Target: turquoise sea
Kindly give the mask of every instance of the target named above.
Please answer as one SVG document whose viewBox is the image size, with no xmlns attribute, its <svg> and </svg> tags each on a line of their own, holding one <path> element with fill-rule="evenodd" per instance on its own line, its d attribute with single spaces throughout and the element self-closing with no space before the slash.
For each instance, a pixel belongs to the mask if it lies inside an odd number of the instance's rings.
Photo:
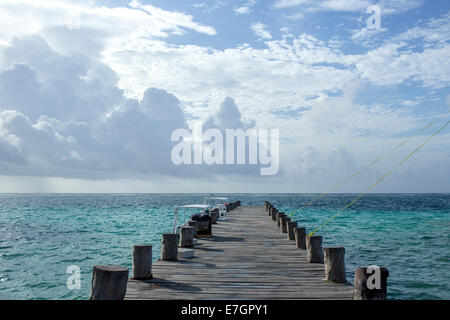
<svg viewBox="0 0 450 320">
<path fill-rule="evenodd" d="M 131 267 L 132 244 L 152 243 L 155 261 L 159 256 L 161 234 L 170 230 L 173 224 L 173 205 L 202 203 L 206 194 L 0 194 L 0 299 L 85 299 L 89 297 L 92 267 L 96 265 L 114 264 Z M 450 194 L 368 194 L 318 233 L 324 237 L 324 245 L 337 245 L 346 247 L 346 268 L 349 281 L 353 281 L 353 269 L 358 266 L 379 265 L 387 267 L 390 272 L 388 292 L 388 299 L 450 299 Z M 294 218 L 311 231 L 321 224 L 351 201 L 355 194 L 330 194 L 296 214 Z M 265 199 L 288 213 L 313 199 L 317 194 L 214 194 L 229 197 L 230 201 L 241 200 L 242 205 L 262 205 Z M 69 265 L 78 265 L 81 270 L 81 290 L 68 290 L 66 283 L 69 276 L 66 272 Z M 181 214 L 180 223 L 185 218 Z"/>
</svg>

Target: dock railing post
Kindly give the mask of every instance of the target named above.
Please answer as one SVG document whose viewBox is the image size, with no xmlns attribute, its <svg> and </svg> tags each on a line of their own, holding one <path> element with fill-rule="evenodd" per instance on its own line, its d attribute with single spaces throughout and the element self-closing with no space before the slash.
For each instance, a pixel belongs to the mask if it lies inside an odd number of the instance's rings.
<svg viewBox="0 0 450 320">
<path fill-rule="evenodd" d="M 307 262 L 312 263 L 323 263 L 323 259 L 322 240 L 322 236 L 311 236 L 307 235 L 306 237 L 307 257 Z"/>
<path fill-rule="evenodd" d="M 276 210 L 272 210 L 271 215 L 271 217 L 272 221 L 276 221 L 277 217 L 276 219 L 278 211 L 279 210 L 274 209 Z"/>
<path fill-rule="evenodd" d="M 280 229 L 281 227 L 282 218 L 286 215 L 285 214 L 284 212 L 278 212 L 277 215 L 277 225 Z"/>
<path fill-rule="evenodd" d="M 296 243 L 296 247 L 300 249 L 306 249 L 306 229 L 303 227 L 296 227 L 295 229 L 294 227 L 294 232 Z"/>
<path fill-rule="evenodd" d="M 193 227 L 189 226 L 184 226 L 180 228 L 180 239 L 179 246 L 183 248 L 191 248 L 194 246 L 193 239 L 194 232 Z"/>
<path fill-rule="evenodd" d="M 169 233 L 165 234 L 162 234 L 161 253 L 161 260 L 177 260 L 178 258 L 178 239 L 177 234 Z"/>
<path fill-rule="evenodd" d="M 367 267 L 360 267 L 355 269 L 354 282 L 354 300 L 386 300 L 387 294 L 387 279 L 389 275 L 389 271 L 385 267 L 373 266 Z"/>
<path fill-rule="evenodd" d="M 345 260 L 345 247 L 326 247 L 322 249 L 324 254 L 325 276 L 325 281 L 337 283 L 346 283 Z"/>
<path fill-rule="evenodd" d="M 287 239 L 290 240 L 295 240 L 294 228 L 298 227 L 297 226 L 297 222 L 293 221 L 289 221 L 288 223 L 287 221 Z"/>
<path fill-rule="evenodd" d="M 128 281 L 129 269 L 121 266 L 93 266 L 92 286 L 91 291 L 90 300 L 123 300 L 125 296 Z"/>
<path fill-rule="evenodd" d="M 281 231 L 282 233 L 286 233 L 288 232 L 287 229 L 287 223 L 290 222 L 290 218 L 286 216 L 283 216 L 281 220 Z"/>
<path fill-rule="evenodd" d="M 152 279 L 152 245 L 133 245 L 132 256 L 133 257 L 132 264 L 132 278 L 138 280 Z"/>
<path fill-rule="evenodd" d="M 189 226 L 193 227 L 194 231 L 194 238 L 197 238 L 197 232 L 198 222 L 193 220 L 189 220 L 188 223 Z"/>
<path fill-rule="evenodd" d="M 216 208 L 210 211 L 211 223 L 213 224 L 217 224 L 217 221 L 219 217 L 219 210 L 220 209 Z"/>
</svg>

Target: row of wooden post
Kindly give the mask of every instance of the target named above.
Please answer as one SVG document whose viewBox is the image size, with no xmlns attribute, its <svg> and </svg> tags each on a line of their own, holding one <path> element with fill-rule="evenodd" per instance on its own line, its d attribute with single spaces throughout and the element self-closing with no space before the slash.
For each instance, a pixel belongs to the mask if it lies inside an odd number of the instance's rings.
<svg viewBox="0 0 450 320">
<path fill-rule="evenodd" d="M 93 266 L 93 272 L 91 293 L 90 300 L 123 300 L 125 296 L 129 274 L 129 269 L 121 266 Z M 178 248 L 190 248 L 194 247 L 194 238 L 197 238 L 197 229 L 198 221 L 190 220 L 187 226 L 180 227 L 180 235 L 173 233 L 168 233 L 162 234 L 160 260 L 178 260 Z M 152 245 L 148 244 L 142 245 L 134 245 L 132 249 L 132 280 L 148 280 L 152 278 Z M 233 210 L 241 205 L 241 201 L 238 201 L 227 204 L 227 211 Z"/>
<path fill-rule="evenodd" d="M 276 207 L 266 200 L 264 206 L 267 213 L 280 229 L 281 233 L 287 233 L 287 240 L 294 240 L 297 248 L 307 250 L 307 262 L 314 263 L 324 263 L 325 269 L 325 281 L 335 283 L 346 283 L 345 260 L 345 247 L 326 247 L 322 248 L 322 236 L 307 236 L 305 227 L 300 227 L 296 221 L 292 221 L 284 212 L 280 212 Z M 354 286 L 354 299 L 361 300 L 382 300 L 386 299 L 387 291 L 387 278 L 389 274 L 388 270 L 382 266 L 379 271 L 380 281 L 379 287 L 368 288 L 368 283 L 374 270 L 361 267 L 355 269 Z"/>
</svg>

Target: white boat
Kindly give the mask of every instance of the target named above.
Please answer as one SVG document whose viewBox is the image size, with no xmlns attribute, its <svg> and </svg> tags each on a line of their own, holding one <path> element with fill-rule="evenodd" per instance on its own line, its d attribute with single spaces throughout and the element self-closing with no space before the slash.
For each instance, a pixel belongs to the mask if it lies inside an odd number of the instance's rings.
<svg viewBox="0 0 450 320">
<path fill-rule="evenodd" d="M 199 209 L 197 213 L 208 213 L 209 215 L 209 211 L 214 208 L 213 207 L 209 205 L 205 204 L 189 204 L 191 205 L 175 206 L 174 208 L 175 212 L 174 213 L 174 225 L 173 232 L 179 235 L 180 228 L 184 226 L 188 226 L 188 220 L 190 219 L 186 219 L 186 210 L 189 209 Z M 183 213 L 184 217 L 183 218 L 184 222 L 182 225 L 178 226 L 178 213 L 179 209 L 183 209 Z"/>
<path fill-rule="evenodd" d="M 222 197 L 205 197 L 205 205 L 208 204 L 209 201 L 215 201 L 216 203 L 215 207 L 213 208 L 218 208 L 219 212 L 219 218 L 216 220 L 220 221 L 224 221 L 228 220 L 227 215 L 227 211 L 226 207 L 228 203 L 229 199 L 230 198 Z M 217 201 L 220 201 L 220 203 L 217 203 Z"/>
</svg>

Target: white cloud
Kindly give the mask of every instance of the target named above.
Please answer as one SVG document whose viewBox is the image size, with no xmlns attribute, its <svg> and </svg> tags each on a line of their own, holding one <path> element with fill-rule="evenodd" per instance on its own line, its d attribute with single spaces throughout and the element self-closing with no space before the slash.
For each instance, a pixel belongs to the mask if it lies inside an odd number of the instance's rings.
<svg viewBox="0 0 450 320">
<path fill-rule="evenodd" d="M 319 4 L 320 8 L 324 10 L 337 11 L 355 12 L 364 11 L 371 5 L 371 1 L 361 0 L 327 0 L 325 1 L 321 1 Z"/>
<path fill-rule="evenodd" d="M 274 8 L 288 8 L 293 7 L 309 2 L 309 0 L 277 0 L 273 5 Z"/>
<path fill-rule="evenodd" d="M 371 29 L 365 28 L 353 30 L 352 33 L 351 39 L 356 43 L 366 46 L 371 47 L 369 46 L 374 46 L 382 41 L 381 36 L 381 35 L 388 30 L 384 28 L 379 27 L 381 28 L 377 28 Z"/>
<path fill-rule="evenodd" d="M 278 0 L 273 3 L 272 7 L 278 9 L 283 9 L 301 6 L 305 8 L 309 12 L 327 11 L 346 12 L 365 12 L 370 5 L 378 5 L 381 9 L 382 14 L 390 15 L 393 14 L 399 14 L 413 10 L 423 5 L 423 0 L 387 0 L 383 1 L 371 0 L 317 0 L 313 1 L 307 0 Z"/>
<path fill-rule="evenodd" d="M 20 0 L 14 1 L 0 0 L 0 38 L 7 41 L 13 36 L 17 35 L 41 33 L 41 34 L 52 33 L 56 29 L 61 29 L 71 36 L 80 35 L 75 39 L 79 42 L 78 51 L 85 53 L 85 46 L 89 47 L 92 43 L 113 45 L 117 43 L 123 43 L 135 41 L 141 38 L 156 37 L 166 37 L 170 34 L 182 34 L 187 30 L 191 30 L 208 35 L 216 35 L 216 30 L 212 27 L 194 21 L 192 16 L 184 13 L 168 11 L 149 5 L 142 5 L 138 2 L 133 3 L 133 7 L 98 7 L 86 4 L 77 4 L 53 0 L 38 0 L 32 1 Z M 70 45 L 70 38 L 63 43 Z M 86 42 L 94 38 L 96 41 Z M 67 28 L 73 32 L 66 32 Z M 59 47 L 64 48 L 63 44 Z"/>
<path fill-rule="evenodd" d="M 284 17 L 290 20 L 294 20 L 294 21 L 302 19 L 304 16 L 305 15 L 301 12 L 299 12 L 294 14 L 288 15 L 284 15 Z"/>
<path fill-rule="evenodd" d="M 401 103 L 406 106 L 415 106 L 419 104 L 420 103 L 419 101 L 407 100 L 403 100 Z"/>
<path fill-rule="evenodd" d="M 202 176 L 206 174 L 233 173 L 246 174 L 257 171 L 258 167 L 178 167 L 172 163 L 170 155 L 173 144 L 170 138 L 173 130 L 188 127 L 180 100 L 165 90 L 150 87 L 146 89 L 141 100 L 125 98 L 122 91 L 116 87 L 117 83 L 111 80 L 112 71 L 97 62 L 82 56 L 66 56 L 52 50 L 44 40 L 36 35 L 22 38 L 14 38 L 10 46 L 4 49 L 6 67 L 0 68 L 0 175 L 46 176 L 85 179 L 126 178 L 140 179 L 157 175 Z M 212 123 L 222 128 L 242 128 L 253 126 L 253 122 L 245 123 L 237 106 L 231 98 L 226 98 L 217 113 L 210 118 Z"/>
<path fill-rule="evenodd" d="M 256 36 L 261 39 L 271 39 L 272 37 L 270 32 L 267 28 L 267 26 L 259 22 L 251 25 L 251 28 Z"/>
<path fill-rule="evenodd" d="M 234 8 L 235 13 L 241 15 L 248 14 L 251 12 L 252 12 L 253 7 L 257 4 L 257 1 L 255 0 L 250 0 L 246 2 L 242 5 L 242 6 Z"/>
</svg>

